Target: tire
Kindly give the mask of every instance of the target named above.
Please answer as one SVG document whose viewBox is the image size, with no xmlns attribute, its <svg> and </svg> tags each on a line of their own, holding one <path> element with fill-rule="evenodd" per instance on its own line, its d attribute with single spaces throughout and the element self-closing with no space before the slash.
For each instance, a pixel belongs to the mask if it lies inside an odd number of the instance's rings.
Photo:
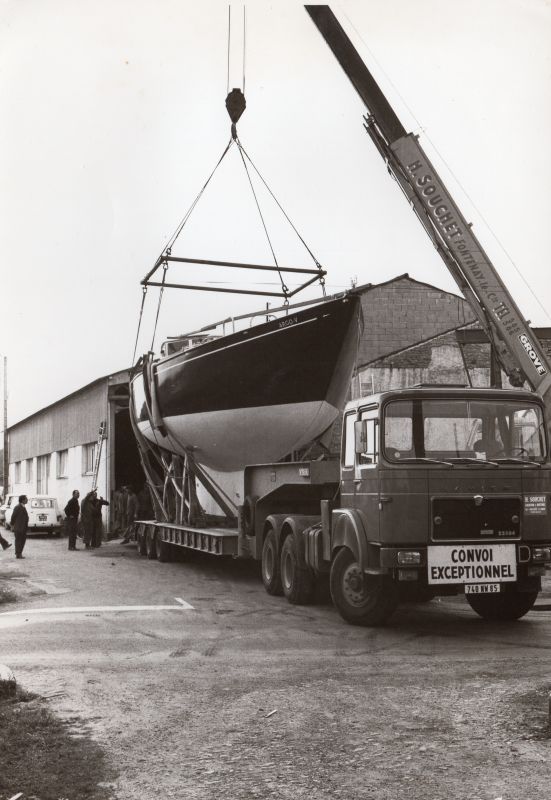
<svg viewBox="0 0 551 800">
<path fill-rule="evenodd" d="M 283 589 L 281 581 L 280 560 L 277 538 L 275 531 L 270 529 L 265 538 L 262 550 L 261 569 L 262 579 L 266 592 L 271 595 L 278 596 L 283 595 Z"/>
<path fill-rule="evenodd" d="M 172 545 L 157 537 L 156 540 L 156 550 L 157 560 L 161 562 L 169 562 L 173 560 L 173 554 Z"/>
<path fill-rule="evenodd" d="M 297 548 L 297 544 L 294 536 L 291 534 L 285 538 L 281 549 L 280 566 L 280 576 L 283 594 L 291 604 L 298 605 L 308 604 L 311 600 L 313 595 L 315 586 L 313 577 L 311 573 L 308 569 L 301 568 Z"/>
<path fill-rule="evenodd" d="M 156 538 L 154 530 L 148 529 L 145 534 L 145 543 L 146 555 L 148 559 L 153 560 L 157 559 L 157 545 Z"/>
<path fill-rule="evenodd" d="M 378 626 L 383 624 L 395 610 L 398 604 L 398 593 L 394 584 L 388 579 L 383 576 L 367 576 L 362 573 L 359 565 L 350 549 L 344 547 L 339 550 L 332 563 L 330 575 L 330 589 L 333 602 L 343 619 L 350 624 L 368 626 Z"/>
<path fill-rule="evenodd" d="M 483 619 L 495 621 L 511 621 L 518 620 L 531 610 L 537 598 L 539 592 L 515 592 L 492 595 L 466 595 L 466 599 L 473 610 Z"/>
<path fill-rule="evenodd" d="M 145 537 L 145 533 L 143 530 L 139 530 L 136 535 L 136 539 L 138 554 L 140 556 L 146 556 L 147 554 Z"/>
</svg>

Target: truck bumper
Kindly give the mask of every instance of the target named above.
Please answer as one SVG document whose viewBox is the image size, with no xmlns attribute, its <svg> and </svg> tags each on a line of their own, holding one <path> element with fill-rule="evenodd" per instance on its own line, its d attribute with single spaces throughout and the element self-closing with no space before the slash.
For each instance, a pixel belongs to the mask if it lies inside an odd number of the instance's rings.
<svg viewBox="0 0 551 800">
<path fill-rule="evenodd" d="M 481 583 L 499 583 L 502 591 L 538 591 L 541 587 L 541 578 L 551 566 L 551 548 L 548 543 L 505 543 L 514 548 L 514 556 L 510 549 L 507 550 L 511 563 L 504 571 L 505 578 L 485 576 L 481 569 L 477 576 L 461 568 L 461 562 L 456 562 L 451 569 L 446 569 L 446 581 L 429 580 L 429 546 L 425 545 L 417 547 L 380 547 L 379 552 L 379 564 L 368 571 L 392 576 L 394 580 L 403 584 L 414 583 L 430 588 L 436 594 L 450 594 L 463 591 L 466 584 Z M 497 550 L 496 546 L 504 543 L 481 543 L 472 544 L 469 550 L 488 551 Z M 447 545 L 450 549 L 456 548 L 456 555 L 467 547 L 463 542 L 456 545 Z M 511 570 L 516 570 L 516 577 L 511 580 Z M 439 545 L 434 545 L 431 549 L 435 552 Z"/>
</svg>

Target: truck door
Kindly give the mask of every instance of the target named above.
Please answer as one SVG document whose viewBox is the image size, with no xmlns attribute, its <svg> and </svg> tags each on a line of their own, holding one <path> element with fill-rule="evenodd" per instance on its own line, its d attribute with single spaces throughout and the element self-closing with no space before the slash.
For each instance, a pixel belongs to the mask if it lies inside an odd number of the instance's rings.
<svg viewBox="0 0 551 800">
<path fill-rule="evenodd" d="M 343 423 L 343 433 L 341 471 L 341 503 L 344 508 L 349 507 L 354 507 L 355 479 L 355 423 L 357 419 L 357 410 L 354 409 L 345 413 Z"/>
<path fill-rule="evenodd" d="M 369 541 L 379 541 L 379 466 L 379 430 L 378 409 L 375 405 L 361 409 L 359 415 L 361 430 L 362 448 L 355 448 L 363 452 L 356 452 L 355 473 L 355 507 L 363 513 L 366 523 Z"/>
</svg>

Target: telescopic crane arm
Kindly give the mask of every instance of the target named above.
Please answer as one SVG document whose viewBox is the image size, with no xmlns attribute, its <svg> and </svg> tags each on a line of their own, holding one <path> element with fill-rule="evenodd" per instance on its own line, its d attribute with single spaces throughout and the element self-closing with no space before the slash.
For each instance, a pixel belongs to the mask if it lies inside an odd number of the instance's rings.
<svg viewBox="0 0 551 800">
<path fill-rule="evenodd" d="M 323 5 L 306 5 L 306 10 L 366 106 L 365 127 L 391 173 L 408 199 L 421 223 L 486 333 L 500 363 L 513 385 L 522 386 L 525 380 L 545 398 L 547 408 L 551 411 L 551 367 L 539 342 L 486 254 L 419 143 L 417 136 L 407 132 L 329 6 Z"/>
</svg>

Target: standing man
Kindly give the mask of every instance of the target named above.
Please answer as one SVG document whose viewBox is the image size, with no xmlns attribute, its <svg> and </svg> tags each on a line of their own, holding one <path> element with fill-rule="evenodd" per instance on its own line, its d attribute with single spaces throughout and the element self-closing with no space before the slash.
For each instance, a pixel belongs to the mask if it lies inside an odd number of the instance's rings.
<svg viewBox="0 0 551 800">
<path fill-rule="evenodd" d="M 90 549 L 92 545 L 92 541 L 94 532 L 94 501 L 97 496 L 94 491 L 90 491 L 86 495 L 81 506 L 81 519 L 84 530 L 83 539 L 86 549 Z"/>
<path fill-rule="evenodd" d="M 93 524 L 93 531 L 91 544 L 92 548 L 97 548 L 101 546 L 102 542 L 102 534 L 103 530 L 102 519 L 102 506 L 104 505 L 108 506 L 109 502 L 105 500 L 101 497 L 97 498 L 97 492 L 94 492 L 94 496 L 92 504 Z"/>
<path fill-rule="evenodd" d="M 25 545 L 27 534 L 29 518 L 28 513 L 25 507 L 28 501 L 27 495 L 20 495 L 18 504 L 15 507 L 12 513 L 10 524 L 13 530 L 15 539 L 15 557 L 19 559 L 25 558 L 22 554 Z"/>
<path fill-rule="evenodd" d="M 120 544 L 126 544 L 130 542 L 130 538 L 134 521 L 138 518 L 138 498 L 132 486 L 127 487 L 127 493 L 126 516 L 127 526 L 124 538 Z"/>
<path fill-rule="evenodd" d="M 64 510 L 66 516 L 66 520 L 65 524 L 68 535 L 68 550 L 73 551 L 77 550 L 76 543 L 78 524 L 78 519 L 80 511 L 80 506 L 78 500 L 80 494 L 78 490 L 74 490 L 72 493 L 72 497 L 68 502 Z"/>
</svg>

